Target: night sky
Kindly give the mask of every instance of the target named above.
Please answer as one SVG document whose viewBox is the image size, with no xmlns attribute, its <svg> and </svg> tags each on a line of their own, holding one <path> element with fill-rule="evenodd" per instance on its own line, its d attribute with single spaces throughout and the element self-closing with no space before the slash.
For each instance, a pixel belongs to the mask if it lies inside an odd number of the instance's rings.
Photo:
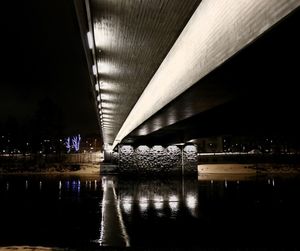
<svg viewBox="0 0 300 251">
<path fill-rule="evenodd" d="M 79 133 L 86 134 L 98 133 L 96 111 L 93 104 L 92 89 L 89 80 L 88 70 L 73 4 L 71 0 L 34 1 L 30 0 L 17 5 L 12 1 L 1 7 L 2 39 L 1 53 L 2 69 L 0 89 L 0 129 L 9 116 L 16 118 L 20 125 L 27 124 L 39 108 L 39 103 L 46 99 L 60 110 L 65 134 Z"/>
</svg>

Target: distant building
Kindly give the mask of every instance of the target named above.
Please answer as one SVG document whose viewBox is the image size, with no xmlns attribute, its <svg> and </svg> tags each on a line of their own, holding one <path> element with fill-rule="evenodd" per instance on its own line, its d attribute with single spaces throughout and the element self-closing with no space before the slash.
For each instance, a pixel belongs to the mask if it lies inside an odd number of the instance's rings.
<svg viewBox="0 0 300 251">
<path fill-rule="evenodd" d="M 101 151 L 102 149 L 102 143 L 99 138 L 100 137 L 82 137 L 80 148 L 80 152 L 83 153 L 94 152 Z"/>
<path fill-rule="evenodd" d="M 197 144 L 199 153 L 200 152 L 222 152 L 223 150 L 223 138 L 221 137 L 212 137 L 208 138 L 205 138 L 197 139 Z"/>
</svg>

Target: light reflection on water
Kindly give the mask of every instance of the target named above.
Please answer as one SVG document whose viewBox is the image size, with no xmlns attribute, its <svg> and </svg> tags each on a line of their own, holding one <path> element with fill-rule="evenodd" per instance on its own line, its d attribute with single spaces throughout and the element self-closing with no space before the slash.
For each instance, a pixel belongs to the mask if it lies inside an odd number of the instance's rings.
<svg viewBox="0 0 300 251">
<path fill-rule="evenodd" d="M 123 209 L 123 210 L 126 214 L 130 214 L 131 213 L 132 205 L 132 198 L 131 196 L 127 196 L 123 198 L 121 202 Z"/>
<path fill-rule="evenodd" d="M 164 200 L 163 196 L 156 195 L 156 197 L 155 195 L 153 202 L 154 200 L 154 208 L 157 210 L 162 210 L 163 208 Z"/>
<path fill-rule="evenodd" d="M 161 180 L 145 178 L 137 180 L 112 176 L 102 177 L 74 177 L 16 176 L 0 176 L 0 221 L 2 226 L 0 230 L 0 246 L 6 244 L 41 244 L 50 243 L 56 246 L 96 246 L 100 245 L 111 246 L 182 246 L 186 245 L 199 246 L 212 241 L 212 235 L 222 243 L 245 243 L 253 233 L 249 229 L 255 226 L 257 233 L 255 241 L 271 241 L 262 234 L 266 232 L 273 234 L 272 240 L 282 243 L 289 242 L 296 242 L 297 238 L 295 233 L 291 229 L 300 223 L 299 210 L 300 186 L 299 177 L 288 177 L 274 176 L 268 177 L 246 176 L 211 176 L 180 179 L 173 178 Z M 237 236 L 233 242 L 231 235 Z"/>
</svg>

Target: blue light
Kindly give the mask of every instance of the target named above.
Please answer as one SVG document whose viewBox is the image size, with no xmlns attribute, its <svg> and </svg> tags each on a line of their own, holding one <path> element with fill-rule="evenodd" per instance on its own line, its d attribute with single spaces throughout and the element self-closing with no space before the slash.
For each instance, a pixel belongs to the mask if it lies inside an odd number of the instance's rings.
<svg viewBox="0 0 300 251">
<path fill-rule="evenodd" d="M 74 148 L 76 152 L 78 152 L 80 148 L 80 145 L 81 137 L 79 133 L 78 136 L 73 136 L 72 139 L 72 148 Z"/>
<path fill-rule="evenodd" d="M 65 142 L 66 150 L 67 148 L 67 153 L 69 153 L 71 149 L 70 138 L 71 137 L 67 137 Z"/>
<path fill-rule="evenodd" d="M 80 148 L 80 145 L 81 137 L 79 133 L 78 135 L 74 136 L 71 137 L 73 138 L 67 137 L 64 143 L 66 147 L 67 151 L 67 153 L 71 153 L 69 152 L 73 149 L 76 151 L 74 152 L 78 152 Z"/>
</svg>

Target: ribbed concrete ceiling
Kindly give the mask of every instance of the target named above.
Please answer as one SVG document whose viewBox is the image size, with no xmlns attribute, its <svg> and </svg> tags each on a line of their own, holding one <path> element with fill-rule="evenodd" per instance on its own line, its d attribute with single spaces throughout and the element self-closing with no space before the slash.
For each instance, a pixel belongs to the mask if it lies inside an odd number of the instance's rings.
<svg viewBox="0 0 300 251">
<path fill-rule="evenodd" d="M 129 113 L 133 107 L 181 32 L 191 16 L 201 1 L 202 0 L 129 0 L 125 1 L 121 0 L 90 0 L 90 7 L 95 39 L 98 76 L 100 86 L 104 142 L 112 144 L 117 134 Z"/>
<path fill-rule="evenodd" d="M 254 1 L 250 0 L 206 0 L 201 3 L 178 38 L 176 42 L 164 60 L 130 113 L 120 130 L 113 144 L 113 148 L 123 140 L 127 135 L 179 95 L 185 91 L 240 50 L 251 43 L 258 37 L 300 5 L 300 0 L 280 0 L 272 1 L 258 0 Z"/>
</svg>

